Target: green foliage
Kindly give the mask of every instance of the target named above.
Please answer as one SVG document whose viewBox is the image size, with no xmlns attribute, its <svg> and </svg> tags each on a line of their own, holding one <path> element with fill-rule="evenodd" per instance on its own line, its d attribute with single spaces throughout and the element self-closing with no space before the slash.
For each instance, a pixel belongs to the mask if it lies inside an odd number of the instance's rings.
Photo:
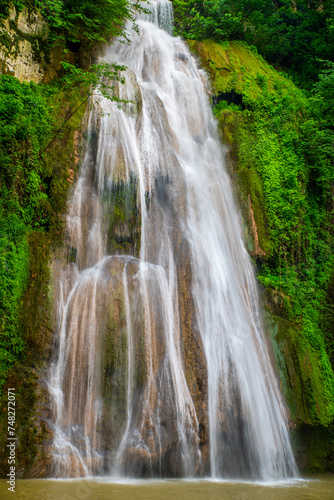
<svg viewBox="0 0 334 500">
<path fill-rule="evenodd" d="M 268 0 L 208 0 L 203 2 L 198 0 L 173 0 L 175 10 L 176 32 L 187 39 L 202 40 L 209 38 L 219 41 L 240 39 L 257 48 L 259 52 L 272 64 L 276 67 L 288 71 L 293 77 L 296 82 L 310 89 L 317 78 L 318 73 L 323 69 L 321 59 L 334 60 L 334 38 L 333 7 L 332 2 L 309 2 L 305 0 L 277 0 L 273 2 Z"/>
<path fill-rule="evenodd" d="M 329 2 L 308 2 L 304 0 L 298 0 L 294 2 L 261 2 L 245 4 L 244 17 L 248 20 L 245 29 L 245 39 L 248 43 L 256 45 L 260 53 L 276 67 L 288 70 L 293 77 L 295 82 L 309 89 L 317 78 L 318 73 L 323 68 L 320 59 L 334 59 L 333 34 L 329 28 L 328 19 L 333 9 Z"/>
<path fill-rule="evenodd" d="M 29 249 L 26 235 L 30 229 L 40 230 L 47 229 L 50 210 L 43 174 L 40 151 L 52 127 L 52 108 L 50 108 L 50 91 L 31 83 L 21 83 L 13 77 L 2 75 L 0 79 L 0 291 L 1 295 L 0 304 L 1 313 L 0 334 L 0 384 L 4 373 L 23 352 L 24 342 L 20 333 L 19 313 L 21 297 L 28 283 L 29 271 Z"/>
<path fill-rule="evenodd" d="M 7 18 L 8 16 L 10 7 L 13 6 L 20 12 L 27 4 L 27 6 L 31 4 L 32 3 L 24 0 L 11 0 L 13 1 L 7 0 L 0 0 L 0 19 Z M 34 0 L 31 1 L 34 3 Z"/>
<path fill-rule="evenodd" d="M 23 342 L 20 336 L 18 318 L 20 300 L 28 281 L 28 246 L 26 238 L 26 228 L 17 215 L 13 213 L 1 218 L 0 227 L 0 315 L 1 319 L 0 326 L 0 386 L 2 385 L 4 372 L 11 366 L 22 353 L 23 349 Z"/>
<path fill-rule="evenodd" d="M 282 312 L 288 319 L 302 323 L 300 338 L 297 342 L 299 357 L 308 356 L 312 365 L 310 381 L 312 387 L 309 392 L 307 405 L 311 413 L 311 423 L 320 422 L 326 426 L 334 417 L 334 379 L 324 342 L 324 334 L 319 323 L 319 315 L 324 302 L 324 295 L 333 271 L 334 256 L 332 251 L 333 240 L 329 226 L 332 215 L 326 209 L 331 188 L 333 171 L 328 179 L 334 154 L 326 154 L 319 139 L 320 132 L 319 123 L 314 119 L 311 105 L 302 94 L 297 92 L 283 92 L 277 89 L 275 93 L 264 90 L 245 116 L 239 135 L 240 158 L 245 168 L 255 168 L 261 177 L 265 202 L 264 208 L 269 225 L 271 245 L 271 253 L 262 264 L 259 279 L 265 286 L 279 291 L 282 302 Z M 325 400 L 326 404 L 321 407 L 315 398 Z M 248 146 L 252 140 L 252 153 L 250 158 Z"/>
<path fill-rule="evenodd" d="M 208 0 L 204 2 L 197 0 L 173 0 L 175 14 L 176 32 L 184 37 L 188 39 L 201 40 L 208 38 L 216 40 L 236 39 L 242 37 L 242 13 L 233 7 L 231 3 L 223 0 Z"/>
<path fill-rule="evenodd" d="M 334 63 L 330 61 L 321 61 L 328 67 L 319 74 L 319 80 L 314 87 L 314 107 L 318 112 L 318 117 L 322 125 L 334 132 Z M 333 142 L 333 135 L 330 136 Z"/>
<path fill-rule="evenodd" d="M 139 2 L 132 3 L 127 0 L 51 0 L 0 0 L 0 18 L 7 18 L 10 5 L 14 5 L 16 12 L 20 12 L 25 7 L 29 9 L 39 9 L 47 23 L 50 29 L 48 40 L 50 42 L 63 43 L 72 50 L 77 50 L 82 44 L 86 47 L 90 47 L 98 42 L 105 42 L 109 43 L 114 36 L 122 36 L 126 39 L 128 38 L 124 29 L 124 23 L 128 21 L 132 22 L 132 26 L 136 31 L 138 29 L 134 19 L 134 14 L 145 10 Z"/>
</svg>

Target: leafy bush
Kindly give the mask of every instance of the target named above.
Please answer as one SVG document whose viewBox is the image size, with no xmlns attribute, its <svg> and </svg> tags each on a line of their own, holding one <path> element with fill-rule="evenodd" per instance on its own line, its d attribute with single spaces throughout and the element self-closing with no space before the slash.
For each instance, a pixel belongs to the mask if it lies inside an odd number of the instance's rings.
<svg viewBox="0 0 334 500">
<path fill-rule="evenodd" d="M 53 121 L 50 103 L 50 91 L 43 87 L 30 83 L 21 83 L 13 77 L 2 75 L 0 79 L 0 317 L 0 385 L 3 380 L 4 373 L 24 352 L 24 342 L 21 335 L 19 318 L 21 297 L 28 283 L 29 271 L 29 253 L 27 234 L 30 229 L 45 230 L 48 226 L 50 208 L 43 175 L 40 151 L 52 129 Z"/>
<path fill-rule="evenodd" d="M 243 28 L 242 27 L 242 14 L 241 10 L 234 8 L 231 3 L 223 0 L 208 0 L 204 2 L 196 0 L 173 0 L 173 4 L 175 12 L 176 33 L 188 39 L 201 40 L 209 38 L 216 40 L 238 39 L 242 37 Z"/>
</svg>

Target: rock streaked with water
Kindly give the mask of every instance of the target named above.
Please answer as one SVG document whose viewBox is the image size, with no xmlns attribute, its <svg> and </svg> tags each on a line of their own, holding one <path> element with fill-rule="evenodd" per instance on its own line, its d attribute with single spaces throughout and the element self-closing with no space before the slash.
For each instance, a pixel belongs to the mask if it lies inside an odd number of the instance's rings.
<svg viewBox="0 0 334 500">
<path fill-rule="evenodd" d="M 170 2 L 153 2 L 151 21 L 139 20 L 140 36 L 132 32 L 130 45 L 116 43 L 106 51 L 105 60 L 127 65 L 126 85 L 119 86 L 118 95 L 133 102 L 119 110 L 114 103 L 101 98 L 98 110 L 92 111 L 89 119 L 86 157 L 69 205 L 67 224 L 68 247 L 72 249 L 73 261 L 63 266 L 57 285 L 59 347 L 50 373 L 50 388 L 54 403 L 54 470 L 57 477 L 90 475 L 151 476 L 191 476 L 210 473 L 214 477 L 250 478 L 270 480 L 295 476 L 297 472 L 290 444 L 285 409 L 262 329 L 254 273 L 242 239 L 239 216 L 235 206 L 215 123 L 208 100 L 205 74 L 199 68 L 183 42 L 159 28 L 159 24 L 169 31 L 172 20 Z"/>
</svg>

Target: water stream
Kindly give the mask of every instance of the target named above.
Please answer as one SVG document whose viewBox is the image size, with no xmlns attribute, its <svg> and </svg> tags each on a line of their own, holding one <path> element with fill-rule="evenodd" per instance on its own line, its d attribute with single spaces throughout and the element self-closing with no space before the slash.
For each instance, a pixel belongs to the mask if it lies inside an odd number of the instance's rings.
<svg viewBox="0 0 334 500">
<path fill-rule="evenodd" d="M 66 226 L 66 245 L 63 256 L 54 262 L 57 329 L 58 339 L 49 381 L 54 408 L 53 460 L 55 477 L 71 477 L 100 475 L 153 477 L 189 477 L 207 474 L 214 478 L 223 477 L 272 480 L 298 476 L 289 438 L 286 411 L 268 352 L 267 340 L 262 328 L 254 272 L 243 241 L 239 214 L 234 202 L 229 178 L 224 165 L 224 156 L 208 97 L 206 77 L 182 40 L 172 37 L 172 7 L 168 1 L 152 2 L 152 14 L 138 20 L 140 36 L 132 31 L 130 45 L 117 42 L 106 50 L 104 60 L 127 65 L 126 83 L 118 86 L 117 95 L 132 102 L 120 108 L 105 98 L 89 114 L 85 157 L 69 205 Z"/>
</svg>

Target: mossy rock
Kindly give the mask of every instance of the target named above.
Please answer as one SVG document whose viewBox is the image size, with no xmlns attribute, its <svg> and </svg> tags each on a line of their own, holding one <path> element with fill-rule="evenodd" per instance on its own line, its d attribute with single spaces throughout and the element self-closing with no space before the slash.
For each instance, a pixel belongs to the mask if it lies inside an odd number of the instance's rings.
<svg viewBox="0 0 334 500">
<path fill-rule="evenodd" d="M 278 83 L 288 87 L 293 86 L 286 78 L 280 76 L 257 52 L 254 48 L 249 47 L 245 42 L 237 41 L 231 41 L 220 44 L 211 40 L 206 40 L 201 42 L 189 41 L 190 49 L 199 55 L 201 62 L 210 74 L 213 92 L 223 92 L 234 91 L 243 95 L 247 102 L 255 101 L 264 87 L 274 90 Z"/>
</svg>

